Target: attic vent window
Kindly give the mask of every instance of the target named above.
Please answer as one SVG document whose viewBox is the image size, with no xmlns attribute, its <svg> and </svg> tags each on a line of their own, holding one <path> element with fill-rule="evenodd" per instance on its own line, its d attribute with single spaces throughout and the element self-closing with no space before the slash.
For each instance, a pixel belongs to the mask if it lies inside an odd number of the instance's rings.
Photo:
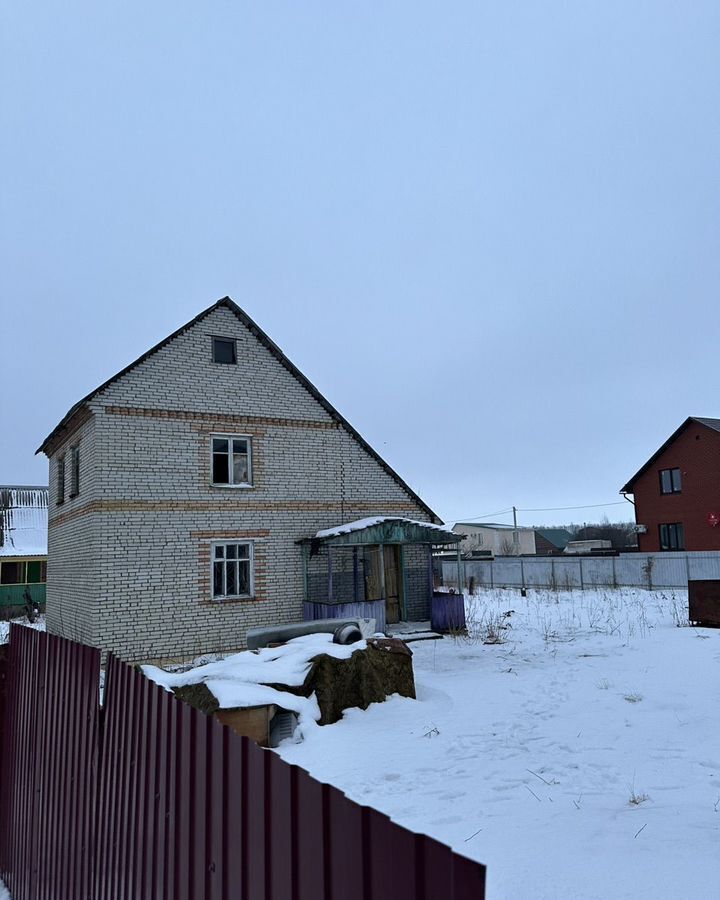
<svg viewBox="0 0 720 900">
<path fill-rule="evenodd" d="M 221 364 L 236 364 L 237 360 L 236 355 L 236 343 L 234 339 L 214 337 L 212 340 L 213 356 L 213 362 Z"/>
</svg>

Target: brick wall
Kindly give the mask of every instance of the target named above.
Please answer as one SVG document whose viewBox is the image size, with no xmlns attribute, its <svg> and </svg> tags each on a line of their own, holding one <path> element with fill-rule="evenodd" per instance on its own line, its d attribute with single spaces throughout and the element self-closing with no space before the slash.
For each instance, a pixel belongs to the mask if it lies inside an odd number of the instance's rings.
<svg viewBox="0 0 720 900">
<path fill-rule="evenodd" d="M 98 454 L 94 418 L 90 417 L 71 435 L 63 440 L 51 458 L 49 470 L 48 549 L 46 608 L 47 627 L 50 632 L 91 645 L 97 645 L 97 602 L 101 586 L 99 580 L 99 561 L 101 553 L 100 517 L 97 511 L 98 485 Z M 70 448 L 76 445 L 80 447 L 80 470 L 79 493 L 75 497 L 70 496 L 72 480 Z M 58 504 L 58 461 L 65 455 L 65 488 L 63 502 Z"/>
<path fill-rule="evenodd" d="M 720 550 L 720 527 L 709 527 L 707 520 L 708 513 L 714 512 L 720 514 L 720 433 L 699 423 L 692 422 L 637 480 L 634 485 L 636 523 L 647 526 L 647 533 L 639 535 L 639 550 L 645 552 L 660 551 L 659 525 L 666 523 L 683 523 L 686 549 L 695 551 Z M 680 494 L 660 494 L 659 470 L 681 468 L 682 490 Z"/>
<path fill-rule="evenodd" d="M 48 586 L 48 626 L 53 632 L 110 649 L 126 660 L 157 659 L 242 648 L 246 629 L 261 624 L 299 620 L 302 615 L 302 560 L 296 541 L 326 527 L 370 515 L 399 515 L 427 521 L 430 516 L 333 418 L 229 310 L 221 306 L 90 400 L 93 417 L 66 444 L 80 440 L 83 471 L 80 496 L 51 514 Z M 217 602 L 210 596 L 210 548 L 213 540 L 232 539 L 241 533 L 254 543 L 257 590 L 253 599 Z M 214 432 L 250 435 L 253 453 L 253 485 L 249 488 L 213 487 L 210 483 L 210 435 Z M 237 341 L 237 366 L 211 363 L 212 335 L 234 337 Z M 51 458 L 51 486 L 57 457 L 65 444 Z"/>
</svg>

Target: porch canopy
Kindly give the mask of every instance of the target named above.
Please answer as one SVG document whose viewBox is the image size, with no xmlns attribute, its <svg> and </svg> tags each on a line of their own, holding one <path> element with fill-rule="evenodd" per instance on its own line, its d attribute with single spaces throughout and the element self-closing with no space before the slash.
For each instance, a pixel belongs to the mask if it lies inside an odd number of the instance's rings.
<svg viewBox="0 0 720 900">
<path fill-rule="evenodd" d="M 315 536 L 300 543 L 310 542 L 311 546 L 330 545 L 334 546 L 341 545 L 426 544 L 434 545 L 445 544 L 457 544 L 464 538 L 442 526 L 400 517 L 371 517 L 358 520 L 317 532 Z"/>
<path fill-rule="evenodd" d="M 432 553 L 434 547 L 454 545 L 458 550 L 458 560 L 460 565 L 459 544 L 463 537 L 441 526 L 400 517 L 382 516 L 361 519 L 322 530 L 298 542 L 303 548 L 305 619 L 345 616 L 358 616 L 377 619 L 379 631 L 386 625 L 402 620 L 422 621 L 430 618 L 433 592 Z"/>
</svg>

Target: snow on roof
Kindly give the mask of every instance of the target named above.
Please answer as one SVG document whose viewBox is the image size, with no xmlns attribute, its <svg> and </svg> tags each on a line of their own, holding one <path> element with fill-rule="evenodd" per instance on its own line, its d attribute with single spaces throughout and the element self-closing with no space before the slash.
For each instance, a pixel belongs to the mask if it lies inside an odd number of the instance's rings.
<svg viewBox="0 0 720 900">
<path fill-rule="evenodd" d="M 146 676 L 169 691 L 176 687 L 204 683 L 217 700 L 220 709 L 231 709 L 273 704 L 295 712 L 311 721 L 318 721 L 321 715 L 313 694 L 309 699 L 267 685 L 276 685 L 301 686 L 311 666 L 311 660 L 318 655 L 325 654 L 341 659 L 348 659 L 355 651 L 367 649 L 366 641 L 360 641 L 351 645 L 333 644 L 333 635 L 325 633 L 315 633 L 296 638 L 279 647 L 236 653 L 222 660 L 201 665 L 183 672 L 170 672 L 152 665 L 146 665 L 141 668 Z"/>
<path fill-rule="evenodd" d="M 361 530 L 387 522 L 401 522 L 409 525 L 413 525 L 435 530 L 440 532 L 447 533 L 449 529 L 445 526 L 441 526 L 426 522 L 408 519 L 403 517 L 383 516 L 379 517 L 370 517 L 357 520 L 330 528 L 321 530 L 316 533 L 314 537 L 317 539 L 323 539 L 337 536 Z"/>
<path fill-rule="evenodd" d="M 0 557 L 14 557 L 47 556 L 48 511 L 48 487 L 24 487 L 2 486 L 0 490 Z"/>
</svg>

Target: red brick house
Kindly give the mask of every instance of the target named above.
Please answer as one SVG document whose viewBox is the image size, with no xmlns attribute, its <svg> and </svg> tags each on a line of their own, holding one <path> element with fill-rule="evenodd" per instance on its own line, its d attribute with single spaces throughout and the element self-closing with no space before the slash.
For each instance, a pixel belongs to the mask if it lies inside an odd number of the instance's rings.
<svg viewBox="0 0 720 900">
<path fill-rule="evenodd" d="M 720 549 L 720 419 L 689 417 L 650 458 L 627 483 L 620 493 L 634 495 L 636 521 L 638 525 L 639 551 L 682 550 L 703 551 Z"/>
</svg>

